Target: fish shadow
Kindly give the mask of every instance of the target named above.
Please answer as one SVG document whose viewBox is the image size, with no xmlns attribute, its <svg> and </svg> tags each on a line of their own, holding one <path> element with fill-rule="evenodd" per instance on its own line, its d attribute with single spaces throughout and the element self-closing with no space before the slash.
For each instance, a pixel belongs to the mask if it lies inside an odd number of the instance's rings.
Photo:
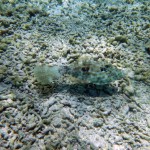
<svg viewBox="0 0 150 150">
<path fill-rule="evenodd" d="M 93 97 L 102 97 L 109 96 L 113 95 L 117 93 L 117 89 L 114 87 L 110 85 L 103 85 L 87 84 L 74 84 L 76 85 L 71 85 L 69 86 L 69 90 L 68 90 L 71 94 L 78 95 L 83 95 Z"/>
<path fill-rule="evenodd" d="M 40 95 L 47 96 L 51 95 L 53 93 L 60 93 L 60 92 L 73 94 L 74 95 L 83 95 L 93 97 L 105 97 L 113 95 L 116 95 L 118 93 L 117 88 L 114 87 L 110 85 L 103 85 L 87 84 L 70 84 L 72 85 L 68 84 L 56 84 L 54 85 L 37 85 L 37 90 Z"/>
</svg>

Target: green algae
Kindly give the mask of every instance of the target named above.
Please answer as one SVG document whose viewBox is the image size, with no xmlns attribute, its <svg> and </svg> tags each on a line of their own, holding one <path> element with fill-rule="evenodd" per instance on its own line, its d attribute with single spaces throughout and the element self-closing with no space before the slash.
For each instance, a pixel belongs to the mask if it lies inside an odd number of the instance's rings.
<svg viewBox="0 0 150 150">
<path fill-rule="evenodd" d="M 36 66 L 34 69 L 34 74 L 37 80 L 37 81 L 43 85 L 45 85 L 53 83 L 56 79 L 60 78 L 59 67 L 57 66 L 52 66 L 52 67 L 45 65 L 41 65 L 43 66 Z"/>
</svg>

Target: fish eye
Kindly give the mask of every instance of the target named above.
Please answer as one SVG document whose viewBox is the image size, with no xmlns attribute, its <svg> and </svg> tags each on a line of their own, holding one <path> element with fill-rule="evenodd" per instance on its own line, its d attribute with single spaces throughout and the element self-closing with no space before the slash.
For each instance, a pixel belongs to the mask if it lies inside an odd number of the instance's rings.
<svg viewBox="0 0 150 150">
<path fill-rule="evenodd" d="M 111 66 L 107 65 L 106 64 L 105 68 L 109 68 Z"/>
<path fill-rule="evenodd" d="M 84 72 L 88 72 L 89 71 L 89 67 L 83 67 L 80 69 Z"/>
<path fill-rule="evenodd" d="M 108 70 L 104 67 L 102 68 L 100 68 L 101 73 L 102 72 L 106 72 Z"/>
</svg>

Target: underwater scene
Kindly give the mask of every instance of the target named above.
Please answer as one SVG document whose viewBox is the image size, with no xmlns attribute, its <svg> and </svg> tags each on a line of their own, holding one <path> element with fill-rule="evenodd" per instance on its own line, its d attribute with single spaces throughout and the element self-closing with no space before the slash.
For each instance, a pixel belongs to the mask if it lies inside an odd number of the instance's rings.
<svg viewBox="0 0 150 150">
<path fill-rule="evenodd" d="M 0 150 L 150 150 L 150 0 L 0 0 Z"/>
</svg>

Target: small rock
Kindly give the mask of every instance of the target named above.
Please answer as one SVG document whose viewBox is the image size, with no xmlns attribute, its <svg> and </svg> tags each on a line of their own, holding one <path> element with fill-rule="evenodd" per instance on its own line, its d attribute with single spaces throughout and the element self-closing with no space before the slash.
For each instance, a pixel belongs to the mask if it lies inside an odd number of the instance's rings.
<svg viewBox="0 0 150 150">
<path fill-rule="evenodd" d="M 146 118 L 147 124 L 150 129 L 150 118 Z"/>
<path fill-rule="evenodd" d="M 113 45 L 115 46 L 119 43 L 117 41 L 113 41 L 112 44 Z"/>
<path fill-rule="evenodd" d="M 15 143 L 14 147 L 15 149 L 19 149 L 24 145 L 21 143 Z"/>
<path fill-rule="evenodd" d="M 119 8 L 116 6 L 112 6 L 110 7 L 109 8 L 110 13 L 111 12 L 118 11 Z"/>
<path fill-rule="evenodd" d="M 127 43 L 127 37 L 122 35 L 119 35 L 115 37 L 115 41 L 117 41 L 121 43 Z"/>
<path fill-rule="evenodd" d="M 132 137 L 129 135 L 125 133 L 122 135 L 123 139 L 127 140 L 131 140 Z"/>
<path fill-rule="evenodd" d="M 59 128 L 61 127 L 61 119 L 60 118 L 56 118 L 56 120 L 55 118 L 53 122 L 52 122 L 54 127 Z"/>
<path fill-rule="evenodd" d="M 49 127 L 45 129 L 41 132 L 45 135 L 46 135 L 50 132 L 49 131 L 53 133 L 54 133 L 54 129 Z"/>
<path fill-rule="evenodd" d="M 66 100 L 61 100 L 60 103 L 64 105 L 65 106 L 71 107 L 69 106 L 71 106 L 70 102 L 69 102 Z"/>
<path fill-rule="evenodd" d="M 10 99 L 13 100 L 16 98 L 16 95 L 13 93 L 6 95 L 0 95 L 0 100 Z"/>
<path fill-rule="evenodd" d="M 61 108 L 57 105 L 54 105 L 50 107 L 49 110 L 50 111 L 51 111 L 55 112 L 59 110 Z"/>
<path fill-rule="evenodd" d="M 31 123 L 33 124 L 29 124 L 27 127 L 27 132 L 29 130 L 33 130 L 36 126 L 38 124 L 34 123 Z"/>
<path fill-rule="evenodd" d="M 93 126 L 96 127 L 101 127 L 103 124 L 103 120 L 101 119 L 96 119 L 95 121 L 94 119 Z"/>
<path fill-rule="evenodd" d="M 128 87 L 127 85 L 124 89 L 125 94 L 129 96 L 133 96 L 135 92 L 134 87 L 130 85 Z"/>
<path fill-rule="evenodd" d="M 75 126 L 73 125 L 71 125 L 68 129 L 69 132 L 72 132 L 72 130 L 75 130 Z"/>
<path fill-rule="evenodd" d="M 44 135 L 40 133 L 36 135 L 38 139 L 40 139 L 44 138 Z"/>
<path fill-rule="evenodd" d="M 49 107 L 56 103 L 56 100 L 53 98 L 52 98 L 46 102 L 45 105 L 49 106 Z"/>
<path fill-rule="evenodd" d="M 7 70 L 7 67 L 2 65 L 0 67 L 0 74 L 5 74 Z"/>
</svg>

